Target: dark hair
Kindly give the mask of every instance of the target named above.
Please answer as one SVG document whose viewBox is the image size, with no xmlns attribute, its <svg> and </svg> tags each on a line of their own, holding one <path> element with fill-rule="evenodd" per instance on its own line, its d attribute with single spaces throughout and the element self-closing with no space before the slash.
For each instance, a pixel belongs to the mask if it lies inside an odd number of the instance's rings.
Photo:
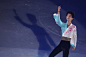
<svg viewBox="0 0 86 57">
<path fill-rule="evenodd" d="M 71 11 L 68 11 L 66 14 L 66 16 L 69 14 L 73 15 L 72 16 L 73 19 L 75 17 L 75 13 Z"/>
</svg>

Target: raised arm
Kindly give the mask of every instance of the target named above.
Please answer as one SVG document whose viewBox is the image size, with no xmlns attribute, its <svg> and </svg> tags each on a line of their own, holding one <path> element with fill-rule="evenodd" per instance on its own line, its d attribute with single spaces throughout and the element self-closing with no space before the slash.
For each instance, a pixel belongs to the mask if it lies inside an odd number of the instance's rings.
<svg viewBox="0 0 86 57">
<path fill-rule="evenodd" d="M 15 9 L 13 9 L 14 12 L 16 16 L 14 16 L 16 20 L 24 26 L 28 27 L 29 28 L 32 26 L 28 24 L 23 21 L 22 20 L 18 15 Z"/>
<path fill-rule="evenodd" d="M 63 26 L 64 23 L 61 21 L 60 16 L 60 11 L 61 7 L 59 5 L 57 14 L 55 13 L 53 14 L 56 24 L 58 24 L 60 27 Z"/>
</svg>

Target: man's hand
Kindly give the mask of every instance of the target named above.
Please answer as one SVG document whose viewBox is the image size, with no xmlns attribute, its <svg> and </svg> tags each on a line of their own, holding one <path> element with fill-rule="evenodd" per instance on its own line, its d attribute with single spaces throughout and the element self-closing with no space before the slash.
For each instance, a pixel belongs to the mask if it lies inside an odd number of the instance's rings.
<svg viewBox="0 0 86 57">
<path fill-rule="evenodd" d="M 72 50 L 75 50 L 76 47 L 72 47 Z"/>
<path fill-rule="evenodd" d="M 58 6 L 58 11 L 60 11 L 61 7 L 62 6 Z"/>
<path fill-rule="evenodd" d="M 60 13 L 61 6 L 58 6 L 58 10 L 57 14 L 61 14 Z"/>
</svg>

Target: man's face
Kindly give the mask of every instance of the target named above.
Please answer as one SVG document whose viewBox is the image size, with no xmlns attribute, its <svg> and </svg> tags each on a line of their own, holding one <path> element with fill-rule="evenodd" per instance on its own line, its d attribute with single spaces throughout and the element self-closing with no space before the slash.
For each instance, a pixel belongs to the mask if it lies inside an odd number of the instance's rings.
<svg viewBox="0 0 86 57">
<path fill-rule="evenodd" d="M 72 21 L 73 19 L 71 14 L 69 12 L 66 17 L 67 21 Z"/>
</svg>

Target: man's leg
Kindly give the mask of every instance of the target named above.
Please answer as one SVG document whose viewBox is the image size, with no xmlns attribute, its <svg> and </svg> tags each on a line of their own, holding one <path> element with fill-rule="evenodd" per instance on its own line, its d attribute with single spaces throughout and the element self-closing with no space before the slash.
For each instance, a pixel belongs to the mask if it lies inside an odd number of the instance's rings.
<svg viewBox="0 0 86 57">
<path fill-rule="evenodd" d="M 69 46 L 71 45 L 66 43 L 65 46 L 62 47 L 63 55 L 63 57 L 68 57 L 69 53 L 69 50 L 71 46 Z M 67 44 L 67 45 L 66 46 L 66 44 Z"/>
<path fill-rule="evenodd" d="M 63 51 L 63 57 L 68 57 L 69 53 L 69 49 L 64 49 L 66 48 L 62 49 Z"/>
<path fill-rule="evenodd" d="M 49 57 L 53 57 L 57 54 L 62 51 L 60 43 L 50 54 Z"/>
</svg>

